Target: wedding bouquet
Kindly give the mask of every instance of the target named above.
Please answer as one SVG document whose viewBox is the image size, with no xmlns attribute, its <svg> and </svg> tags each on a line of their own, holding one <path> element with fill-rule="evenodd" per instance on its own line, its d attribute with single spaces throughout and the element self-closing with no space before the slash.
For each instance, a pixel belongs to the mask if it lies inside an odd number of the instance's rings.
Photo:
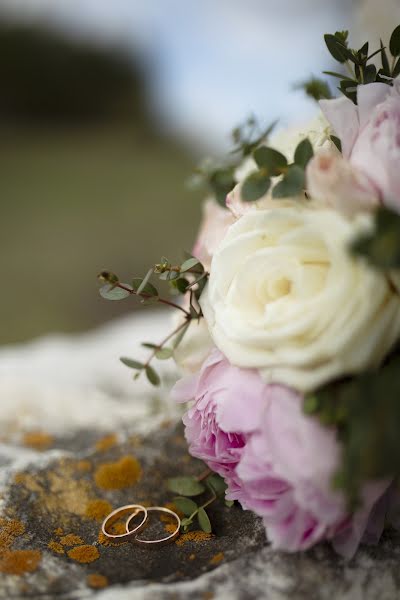
<svg viewBox="0 0 400 600">
<path fill-rule="evenodd" d="M 272 547 L 292 552 L 306 549 L 323 540 L 331 540 L 335 550 L 350 558 L 361 541 L 377 543 L 385 526 L 400 526 L 400 505 L 397 481 L 400 470 L 400 80 L 400 25 L 393 33 L 389 46 L 370 54 L 368 42 L 358 50 L 350 49 L 347 31 L 324 36 L 329 52 L 347 73 L 326 72 L 339 80 L 340 97 L 334 98 L 326 81 L 314 78 L 302 84 L 306 92 L 319 102 L 321 112 L 309 126 L 272 135 L 274 127 L 261 131 L 253 118 L 232 133 L 236 147 L 226 164 L 206 164 L 199 173 L 212 192 L 204 205 L 204 219 L 191 256 L 178 266 L 163 258 L 144 278 L 125 284 L 110 272 L 103 272 L 101 294 L 108 299 L 122 299 L 134 294 L 145 302 L 169 304 L 178 310 L 171 334 L 159 344 L 146 344 L 151 354 L 145 363 L 125 358 L 121 360 L 156 385 L 160 382 L 152 360 L 174 357 L 186 375 L 172 389 L 177 400 L 193 402 L 183 418 L 189 451 L 226 480 L 226 498 L 261 516 Z M 177 300 L 162 296 L 149 278 L 154 275 L 167 282 Z"/>
</svg>

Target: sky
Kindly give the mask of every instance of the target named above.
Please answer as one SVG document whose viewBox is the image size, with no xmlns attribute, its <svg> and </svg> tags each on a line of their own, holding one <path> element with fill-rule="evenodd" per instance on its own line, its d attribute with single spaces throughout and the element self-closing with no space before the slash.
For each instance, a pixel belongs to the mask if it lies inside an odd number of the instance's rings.
<svg viewBox="0 0 400 600">
<path fill-rule="evenodd" d="M 106 43 L 122 45 L 143 56 L 151 66 L 149 103 L 162 127 L 203 147 L 225 147 L 230 130 L 252 112 L 265 124 L 279 118 L 282 125 L 305 120 L 315 112 L 315 105 L 300 93 L 292 90 L 293 84 L 332 65 L 322 39 L 324 33 L 348 26 L 350 0 L 145 0 L 0 0 L 0 10 L 18 15 L 22 19 L 50 23 L 66 31 L 102 40 Z"/>
</svg>

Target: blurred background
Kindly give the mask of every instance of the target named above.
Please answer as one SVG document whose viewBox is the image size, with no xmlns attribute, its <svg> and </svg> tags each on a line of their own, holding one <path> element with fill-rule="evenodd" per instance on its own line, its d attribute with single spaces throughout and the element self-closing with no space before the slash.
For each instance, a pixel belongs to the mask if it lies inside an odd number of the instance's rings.
<svg viewBox="0 0 400 600">
<path fill-rule="evenodd" d="M 252 112 L 264 125 L 280 117 L 280 126 L 308 119 L 317 107 L 292 85 L 331 66 L 321 35 L 343 28 L 352 28 L 356 39 L 393 28 L 393 13 L 399 10 L 398 0 L 167 0 L 0 0 L 0 271 L 2 275 L 0 299 L 0 344 L 19 342 L 46 333 L 86 330 L 123 312 L 137 310 L 135 300 L 112 304 L 99 298 L 95 274 L 106 268 L 117 272 L 123 281 L 142 274 L 163 255 L 179 261 L 183 250 L 191 250 L 201 211 L 201 193 L 186 190 L 185 181 L 202 155 L 218 156 L 229 148 L 229 131 Z"/>
</svg>

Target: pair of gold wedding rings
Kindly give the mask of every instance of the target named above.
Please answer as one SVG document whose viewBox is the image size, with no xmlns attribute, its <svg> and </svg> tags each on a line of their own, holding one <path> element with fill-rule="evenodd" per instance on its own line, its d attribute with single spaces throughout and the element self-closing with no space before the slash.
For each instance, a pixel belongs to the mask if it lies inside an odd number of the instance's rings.
<svg viewBox="0 0 400 600">
<path fill-rule="evenodd" d="M 162 546 L 175 540 L 178 536 L 180 532 L 181 521 L 178 515 L 173 511 L 165 507 L 158 506 L 146 507 L 139 504 L 130 504 L 118 508 L 111 512 L 103 521 L 101 530 L 104 535 L 115 543 L 120 543 L 130 541 L 143 547 L 152 548 Z M 171 517 L 176 521 L 176 526 L 171 533 L 161 538 L 153 539 L 145 539 L 137 536 L 148 524 L 148 512 L 163 513 Z M 115 522 L 120 521 L 124 514 L 128 514 L 125 526 L 127 530 L 123 533 L 113 533 L 109 530 Z M 133 520 L 143 512 L 143 516 L 139 524 L 132 528 Z"/>
</svg>

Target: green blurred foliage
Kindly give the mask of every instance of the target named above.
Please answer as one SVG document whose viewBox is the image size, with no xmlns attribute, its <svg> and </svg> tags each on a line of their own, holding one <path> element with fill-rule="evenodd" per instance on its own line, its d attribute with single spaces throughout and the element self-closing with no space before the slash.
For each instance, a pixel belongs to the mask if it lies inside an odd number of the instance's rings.
<svg viewBox="0 0 400 600">
<path fill-rule="evenodd" d="M 2 277 L 0 343 L 19 341 L 51 331 L 72 331 L 85 329 L 138 307 L 134 299 L 111 304 L 98 296 L 96 273 L 106 268 L 114 270 L 125 280 L 142 275 L 164 254 L 173 260 L 182 258 L 181 250 L 191 249 L 200 212 L 199 196 L 186 192 L 184 182 L 192 164 L 191 156 L 175 143 L 160 136 L 150 121 L 143 104 L 143 84 L 134 69 L 127 84 L 125 62 L 90 48 L 88 62 L 82 63 L 82 46 L 70 53 L 71 44 L 63 41 L 65 62 L 60 55 L 51 67 L 57 53 L 49 48 L 35 56 L 37 44 L 14 37 L 22 42 L 21 48 L 12 45 L 2 31 L 0 37 L 0 77 L 5 76 L 7 60 L 10 64 L 9 81 L 15 79 L 0 105 L 3 118 L 0 122 L 0 270 Z M 62 85 L 76 87 L 61 103 L 61 74 L 52 75 L 61 69 L 65 80 Z M 30 81 L 20 61 L 19 54 L 29 57 Z M 6 40 L 9 45 L 7 59 L 1 57 Z M 112 74 L 110 64 L 123 65 Z M 85 75 L 93 76 L 90 83 L 85 84 Z M 11 74 L 12 64 L 19 67 Z M 24 88 L 26 96 L 18 98 Z M 34 86 L 35 72 L 38 89 Z M 83 100 L 80 104 L 71 98 Z M 113 93 L 106 92 L 114 86 Z"/>
</svg>

